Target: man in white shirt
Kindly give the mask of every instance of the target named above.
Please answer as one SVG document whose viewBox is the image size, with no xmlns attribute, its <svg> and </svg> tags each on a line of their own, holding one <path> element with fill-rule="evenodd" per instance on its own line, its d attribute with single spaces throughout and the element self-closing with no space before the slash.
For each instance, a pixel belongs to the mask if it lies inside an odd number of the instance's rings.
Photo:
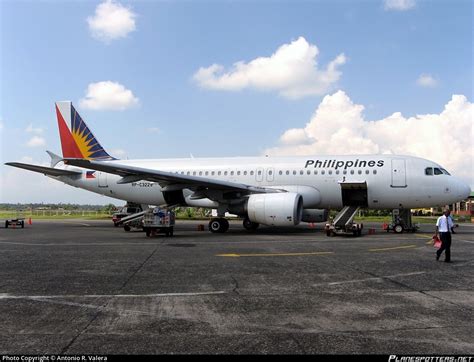
<svg viewBox="0 0 474 362">
<path fill-rule="evenodd" d="M 441 240 L 441 247 L 437 250 L 436 255 L 436 260 L 440 260 L 439 259 L 443 251 L 445 251 L 445 262 L 451 263 L 450 257 L 451 235 L 451 231 L 454 226 L 452 219 L 450 216 L 450 212 L 449 208 L 446 208 L 443 215 L 438 218 L 436 224 L 436 234 Z"/>
</svg>

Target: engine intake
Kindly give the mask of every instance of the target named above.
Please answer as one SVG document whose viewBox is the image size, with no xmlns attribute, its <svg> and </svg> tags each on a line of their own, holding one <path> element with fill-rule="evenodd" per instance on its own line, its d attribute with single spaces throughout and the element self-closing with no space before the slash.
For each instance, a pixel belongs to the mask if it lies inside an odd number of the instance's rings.
<svg viewBox="0 0 474 362">
<path fill-rule="evenodd" d="M 303 209 L 303 199 L 300 194 L 288 192 L 289 193 L 281 193 L 259 194 L 250 195 L 247 205 L 247 211 L 249 220 L 256 223 L 273 226 L 291 226 L 298 225 L 302 219 Z"/>
</svg>

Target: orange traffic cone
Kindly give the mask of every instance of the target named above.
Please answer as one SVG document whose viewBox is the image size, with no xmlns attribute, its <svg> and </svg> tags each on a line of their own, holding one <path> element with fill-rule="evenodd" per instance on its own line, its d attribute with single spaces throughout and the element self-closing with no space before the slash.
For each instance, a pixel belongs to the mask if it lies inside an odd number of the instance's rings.
<svg viewBox="0 0 474 362">
<path fill-rule="evenodd" d="M 28 221 L 28 225 L 32 225 L 32 221 L 31 216 Z"/>
</svg>

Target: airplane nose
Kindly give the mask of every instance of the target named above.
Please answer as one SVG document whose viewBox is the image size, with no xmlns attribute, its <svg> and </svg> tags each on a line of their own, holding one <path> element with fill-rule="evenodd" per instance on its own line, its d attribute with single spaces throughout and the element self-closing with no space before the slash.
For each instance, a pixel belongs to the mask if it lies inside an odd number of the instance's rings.
<svg viewBox="0 0 474 362">
<path fill-rule="evenodd" d="M 471 189 L 469 185 L 465 183 L 461 183 L 461 193 L 463 196 L 464 201 L 466 199 L 470 196 L 471 193 Z"/>
</svg>

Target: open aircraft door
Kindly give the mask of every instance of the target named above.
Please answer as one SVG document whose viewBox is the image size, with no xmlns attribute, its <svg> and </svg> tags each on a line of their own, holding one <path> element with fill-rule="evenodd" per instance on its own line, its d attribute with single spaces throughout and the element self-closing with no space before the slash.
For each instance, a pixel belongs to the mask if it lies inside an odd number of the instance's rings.
<svg viewBox="0 0 474 362">
<path fill-rule="evenodd" d="M 392 159 L 391 166 L 392 164 L 392 180 L 391 187 L 406 187 L 406 167 L 405 160 L 403 159 Z"/>
<path fill-rule="evenodd" d="M 345 206 L 364 207 L 368 207 L 367 185 L 366 181 L 356 181 L 352 182 L 339 182 L 341 186 L 342 198 L 342 204 Z"/>
</svg>

